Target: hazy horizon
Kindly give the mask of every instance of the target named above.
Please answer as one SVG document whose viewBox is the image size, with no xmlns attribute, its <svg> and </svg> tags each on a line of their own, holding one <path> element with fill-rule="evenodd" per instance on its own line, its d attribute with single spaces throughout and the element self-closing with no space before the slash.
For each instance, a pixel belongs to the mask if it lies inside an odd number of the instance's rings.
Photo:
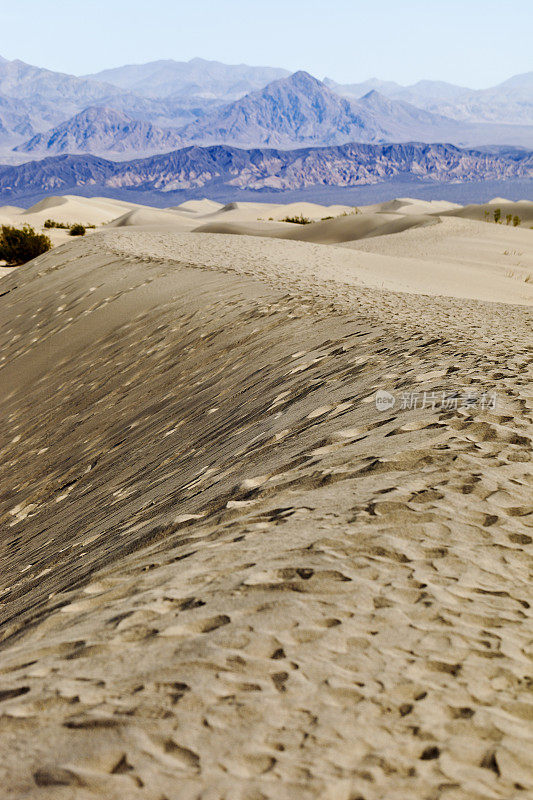
<svg viewBox="0 0 533 800">
<path fill-rule="evenodd" d="M 0 53 L 6 60 L 18 59 L 37 66 L 74 75 L 83 75 L 129 64 L 141 64 L 157 60 L 187 61 L 196 57 L 225 63 L 282 67 L 292 72 L 302 69 L 321 79 L 328 77 L 340 83 L 354 83 L 376 78 L 408 85 L 424 80 L 439 80 L 478 90 L 496 85 L 517 74 L 533 70 L 530 45 L 533 28 L 533 8 L 530 2 L 516 0 L 512 14 L 502 14 L 499 2 L 472 0 L 467 6 L 457 0 L 430 4 L 412 0 L 400 6 L 388 0 L 377 5 L 340 0 L 333 6 L 317 0 L 270 1 L 259 16 L 250 14 L 250 6 L 241 0 L 202 0 L 194 4 L 164 0 L 152 0 L 149 16 L 140 0 L 117 0 L 111 4 L 96 0 L 83 21 L 83 41 L 94 46 L 80 46 L 79 20 L 72 13 L 72 6 L 63 0 L 53 0 L 45 6 L 33 0 L 17 6 L 13 4 L 3 9 L 4 28 L 10 34 Z"/>
</svg>

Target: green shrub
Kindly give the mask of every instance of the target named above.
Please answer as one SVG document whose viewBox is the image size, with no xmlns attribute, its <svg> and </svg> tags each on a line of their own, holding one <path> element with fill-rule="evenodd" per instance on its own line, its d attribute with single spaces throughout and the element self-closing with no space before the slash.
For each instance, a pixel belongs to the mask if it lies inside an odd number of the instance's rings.
<svg viewBox="0 0 533 800">
<path fill-rule="evenodd" d="M 81 224 L 73 224 L 70 228 L 69 235 L 72 236 L 84 236 L 86 231 L 86 227 Z"/>
<path fill-rule="evenodd" d="M 516 214 L 513 218 L 513 226 L 516 227 L 520 225 L 521 224 L 521 220 Z"/>
<path fill-rule="evenodd" d="M 26 224 L 20 229 L 10 226 L 2 225 L 0 235 L 0 260 L 4 261 L 11 266 L 19 266 L 35 258 L 51 249 L 51 241 L 46 235 L 37 233 L 32 227 Z"/>
<path fill-rule="evenodd" d="M 285 222 L 306 225 L 304 224 L 309 224 L 313 221 L 301 214 L 296 216 L 283 218 L 281 221 Z"/>
<path fill-rule="evenodd" d="M 493 211 L 494 221 L 496 224 L 499 223 L 501 216 L 501 210 L 502 209 L 498 208 Z"/>
<path fill-rule="evenodd" d="M 509 225 L 511 224 L 513 216 L 512 214 L 507 214 L 506 217 L 506 224 Z"/>
</svg>

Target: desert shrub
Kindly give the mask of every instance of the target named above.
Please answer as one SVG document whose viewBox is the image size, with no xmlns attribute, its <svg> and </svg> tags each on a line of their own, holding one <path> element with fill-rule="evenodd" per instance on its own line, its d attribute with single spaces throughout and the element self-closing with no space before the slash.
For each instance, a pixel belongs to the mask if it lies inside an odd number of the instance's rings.
<svg viewBox="0 0 533 800">
<path fill-rule="evenodd" d="M 521 220 L 516 214 L 513 218 L 513 226 L 516 227 L 520 225 L 521 224 Z"/>
<path fill-rule="evenodd" d="M 326 216 L 321 218 L 322 221 L 330 220 L 334 218 L 333 216 Z"/>
<path fill-rule="evenodd" d="M 46 235 L 37 233 L 32 227 L 26 224 L 20 229 L 10 226 L 2 225 L 0 235 L 0 260 L 4 261 L 11 266 L 19 266 L 46 252 L 51 249 L 51 241 Z"/>
<path fill-rule="evenodd" d="M 506 217 L 506 224 L 509 225 L 511 224 L 513 217 L 513 215 L 511 214 L 507 214 Z"/>
<path fill-rule="evenodd" d="M 301 225 L 309 224 L 313 221 L 301 214 L 296 216 L 283 218 L 281 221 L 290 223 L 303 224 Z"/>
<path fill-rule="evenodd" d="M 345 211 L 340 214 L 341 217 L 343 217 L 360 214 L 361 212 L 359 207 L 353 207 L 351 211 Z"/>
<path fill-rule="evenodd" d="M 86 229 L 84 225 L 80 224 L 74 224 L 70 227 L 69 234 L 71 236 L 84 236 L 86 231 Z"/>
<path fill-rule="evenodd" d="M 82 227 L 85 229 L 95 229 L 97 225 L 93 224 L 83 224 L 78 223 L 70 225 L 66 223 L 58 222 L 51 219 L 47 219 L 44 223 L 44 228 L 49 229 L 61 229 L 70 230 L 75 227 Z M 75 235 L 84 235 L 82 234 L 72 234 Z"/>
<path fill-rule="evenodd" d="M 501 216 L 501 210 L 502 209 L 498 208 L 493 211 L 494 221 L 496 224 L 499 223 Z"/>
<path fill-rule="evenodd" d="M 44 229 L 68 229 L 69 225 L 65 223 L 58 222 L 51 219 L 47 219 L 44 223 Z"/>
</svg>

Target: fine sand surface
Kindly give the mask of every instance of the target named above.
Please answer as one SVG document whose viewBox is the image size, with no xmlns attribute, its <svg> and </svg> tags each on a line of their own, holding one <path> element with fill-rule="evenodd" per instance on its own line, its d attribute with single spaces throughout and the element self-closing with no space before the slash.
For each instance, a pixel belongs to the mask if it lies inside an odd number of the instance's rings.
<svg viewBox="0 0 533 800">
<path fill-rule="evenodd" d="M 11 206 L 0 207 L 0 224 L 18 227 L 28 224 L 39 232 L 45 233 L 50 239 L 54 247 L 71 240 L 67 229 L 44 228 L 45 221 L 49 219 L 61 224 L 68 225 L 79 223 L 99 227 L 113 220 L 134 208 L 133 204 L 128 204 L 106 198 L 86 198 L 70 195 L 48 197 L 28 209 L 22 209 Z M 85 234 L 91 234 L 94 229 L 88 227 Z"/>
<path fill-rule="evenodd" d="M 218 213 L 204 206 L 160 212 L 177 215 L 177 228 L 154 222 L 107 227 L 84 240 L 70 241 L 0 279 L 0 395 L 5 423 L 0 430 L 0 525 L 0 784 L 5 798 L 56 800 L 505 800 L 533 797 L 533 744 L 531 682 L 533 512 L 531 462 L 533 433 L 531 267 L 533 231 L 439 216 L 440 223 L 333 245 L 256 236 L 183 232 L 183 217 Z M 374 400 L 379 390 L 393 394 L 395 405 L 379 411 Z"/>
<path fill-rule="evenodd" d="M 494 212 L 499 208 L 501 215 L 500 217 L 502 224 L 506 224 L 507 216 L 518 217 L 520 221 L 520 225 L 530 227 L 533 223 L 533 202 L 529 201 L 522 201 L 514 202 L 506 200 L 503 198 L 496 198 L 486 204 L 470 205 L 440 212 L 446 216 L 453 216 L 476 220 L 483 220 L 488 219 L 492 222 L 494 218 Z"/>
<path fill-rule="evenodd" d="M 380 288 L 396 292 L 403 292 L 527 305 L 533 305 L 533 236 L 530 231 L 523 232 L 529 241 L 525 243 L 526 256 L 503 257 L 503 244 L 499 243 L 499 256 L 490 249 L 486 263 L 481 256 L 474 260 L 469 252 L 464 259 L 456 254 L 454 259 L 433 257 L 431 247 L 424 258 L 362 251 L 365 242 L 355 242 L 352 247 L 327 246 L 297 241 L 281 241 L 277 239 L 204 233 L 182 234 L 167 231 L 165 237 L 154 231 L 132 231 L 117 233 L 113 240 L 118 252 L 134 252 L 141 256 L 175 258 L 186 263 L 236 270 L 250 276 L 276 275 L 283 282 L 297 278 L 311 285 L 325 281 L 333 281 L 336 292 L 344 292 L 355 286 Z M 473 247 L 479 246 L 486 223 L 477 223 L 478 228 Z M 390 253 L 394 248 L 395 236 L 381 237 Z M 466 224 L 455 220 L 451 223 L 452 234 L 443 240 L 454 239 L 455 228 Z M 435 240 L 439 240 L 440 226 L 435 226 Z"/>
<path fill-rule="evenodd" d="M 324 244 L 336 244 L 381 235 L 390 235 L 410 228 L 437 224 L 439 219 L 426 215 L 383 213 L 362 213 L 337 216 L 331 219 L 305 224 L 271 224 L 238 222 L 230 223 L 223 221 L 209 222 L 194 229 L 198 232 L 225 233 L 265 236 Z"/>
</svg>

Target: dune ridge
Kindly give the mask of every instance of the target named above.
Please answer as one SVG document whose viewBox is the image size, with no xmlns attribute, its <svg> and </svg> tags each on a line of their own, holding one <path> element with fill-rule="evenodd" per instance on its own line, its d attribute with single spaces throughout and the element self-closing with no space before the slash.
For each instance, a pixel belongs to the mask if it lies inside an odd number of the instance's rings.
<svg viewBox="0 0 533 800">
<path fill-rule="evenodd" d="M 533 789 L 527 679 L 532 599 L 528 576 L 531 536 L 531 308 L 386 290 L 363 284 L 338 262 L 382 265 L 383 256 L 312 243 L 120 227 L 65 245 L 6 275 L 0 285 L 0 396 L 7 424 L 0 432 L 1 463 L 9 467 L 0 498 L 2 579 L 0 716 L 2 751 L 0 779 L 10 798 L 131 800 L 184 799 L 237 797 L 391 800 L 449 795 L 458 800 L 527 796 Z M 401 396 L 412 392 L 447 399 L 448 405 L 402 406 Z M 370 243 L 445 232 L 444 224 L 364 241 Z M 374 403 L 378 389 L 397 396 L 394 408 L 381 412 Z M 497 394 L 496 408 L 461 401 L 485 392 Z"/>
</svg>

